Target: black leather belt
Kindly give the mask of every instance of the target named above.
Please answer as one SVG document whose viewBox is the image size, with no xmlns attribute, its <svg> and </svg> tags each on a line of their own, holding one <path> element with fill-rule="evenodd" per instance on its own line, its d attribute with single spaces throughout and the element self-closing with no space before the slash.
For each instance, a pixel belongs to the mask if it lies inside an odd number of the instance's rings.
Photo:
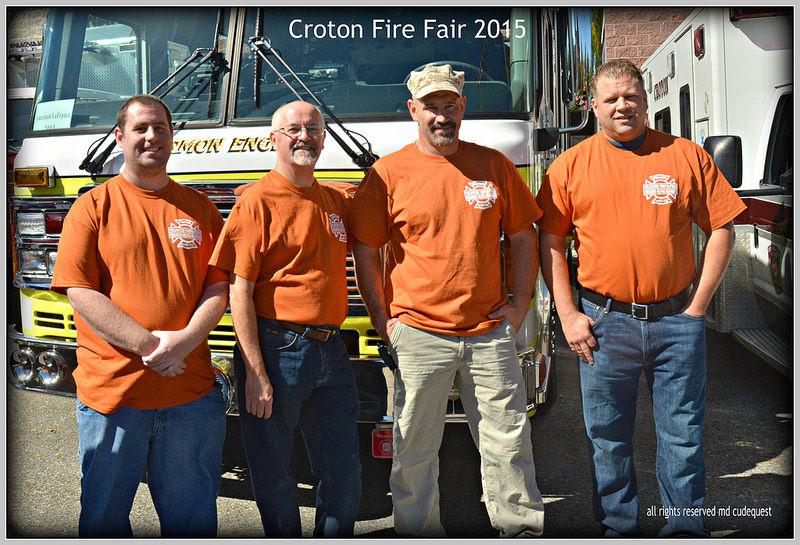
<svg viewBox="0 0 800 545">
<path fill-rule="evenodd" d="M 625 302 L 615 300 L 593 291 L 585 288 L 581 288 L 581 296 L 595 304 L 613 311 L 628 314 L 639 320 L 648 321 L 656 320 L 664 316 L 676 314 L 680 312 L 686 305 L 692 292 L 692 284 L 676 295 L 665 300 L 647 304 L 641 304 Z M 611 301 L 610 306 L 607 307 L 609 300 Z"/>
<path fill-rule="evenodd" d="M 311 339 L 323 342 L 327 341 L 338 333 L 338 328 L 329 329 L 298 324 L 277 320 L 270 320 L 275 324 L 282 328 L 300 335 L 302 338 Z"/>
</svg>

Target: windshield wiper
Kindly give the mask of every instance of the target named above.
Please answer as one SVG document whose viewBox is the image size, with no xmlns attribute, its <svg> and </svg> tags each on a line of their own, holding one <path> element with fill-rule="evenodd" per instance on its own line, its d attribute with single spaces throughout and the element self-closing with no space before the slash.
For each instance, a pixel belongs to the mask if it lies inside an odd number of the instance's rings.
<svg viewBox="0 0 800 545">
<path fill-rule="evenodd" d="M 253 94 L 254 106 L 256 109 L 260 109 L 260 92 L 261 64 L 259 56 L 254 56 L 253 69 Z M 259 7 L 256 12 L 255 31 L 255 36 L 260 36 L 263 31 L 262 12 L 262 8 Z"/>
<path fill-rule="evenodd" d="M 217 98 L 218 81 L 219 77 L 225 66 L 221 59 L 219 52 L 219 39 L 221 32 L 223 21 L 223 12 L 222 8 L 218 8 L 214 37 L 214 44 L 212 49 L 215 55 L 210 78 L 210 82 L 211 88 L 209 93 L 208 104 L 207 117 L 210 118 L 213 112 L 213 105 Z"/>
<path fill-rule="evenodd" d="M 167 95 L 177 86 L 208 61 L 212 59 L 216 67 L 225 66 L 226 62 L 216 49 L 198 48 L 174 71 L 169 75 L 151 91 L 147 94 L 162 98 Z M 102 152 L 95 157 L 97 151 L 113 132 L 117 126 L 116 122 L 107 134 L 93 144 L 88 151 L 79 168 L 89 173 L 94 180 L 116 145 L 116 141 L 112 141 Z M 185 72 L 171 84 L 167 86 L 168 82 L 178 76 L 181 72 Z M 188 69 L 189 65 L 198 60 L 197 64 Z M 215 72 L 211 72 L 213 78 Z"/>
<path fill-rule="evenodd" d="M 358 150 L 354 150 L 331 126 L 328 122 L 324 121 L 327 131 L 348 155 L 358 167 L 366 171 L 371 167 L 378 158 L 376 154 L 372 152 L 371 145 L 367 139 L 358 133 L 347 129 L 324 102 L 315 95 L 272 46 L 268 38 L 264 36 L 253 36 L 249 38 L 248 43 L 252 51 L 264 60 L 281 81 L 300 100 L 305 100 L 300 94 L 283 75 L 268 57 L 270 54 L 276 58 L 303 89 L 320 107 L 349 139 Z M 357 134 L 363 138 L 367 147 L 352 135 Z"/>
</svg>

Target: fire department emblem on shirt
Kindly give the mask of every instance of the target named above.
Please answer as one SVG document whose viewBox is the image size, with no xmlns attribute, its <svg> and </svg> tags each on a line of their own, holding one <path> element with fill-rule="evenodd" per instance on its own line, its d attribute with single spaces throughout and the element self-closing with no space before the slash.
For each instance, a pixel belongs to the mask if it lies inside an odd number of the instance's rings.
<svg viewBox="0 0 800 545">
<path fill-rule="evenodd" d="M 178 248 L 187 249 L 195 249 L 199 247 L 202 241 L 202 233 L 197 222 L 191 219 L 176 219 L 170 225 L 168 229 L 168 233 L 171 242 L 175 243 Z"/>
<path fill-rule="evenodd" d="M 649 177 L 643 185 L 643 194 L 645 199 L 656 205 L 667 205 L 671 204 L 677 199 L 678 193 L 678 185 L 674 178 L 669 175 L 663 174 L 656 174 Z"/>
<path fill-rule="evenodd" d="M 336 214 L 329 214 L 329 223 L 333 234 L 340 242 L 347 243 L 347 235 L 345 227 L 343 222 L 341 218 Z"/>
<path fill-rule="evenodd" d="M 476 209 L 486 209 L 491 208 L 497 199 L 497 193 L 496 188 L 491 181 L 471 181 L 466 184 L 464 191 L 465 200 Z"/>
</svg>

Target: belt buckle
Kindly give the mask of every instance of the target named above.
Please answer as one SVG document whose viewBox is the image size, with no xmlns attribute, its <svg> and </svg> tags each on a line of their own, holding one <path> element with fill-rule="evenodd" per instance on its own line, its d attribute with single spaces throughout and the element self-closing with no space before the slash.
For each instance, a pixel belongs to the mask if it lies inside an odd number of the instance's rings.
<svg viewBox="0 0 800 545">
<path fill-rule="evenodd" d="M 649 309 L 647 304 L 641 304 L 631 303 L 631 314 L 634 318 L 639 320 L 646 321 L 649 319 Z"/>
<path fill-rule="evenodd" d="M 327 342 L 335 331 L 326 329 L 318 328 L 314 328 L 306 326 L 302 334 L 300 334 L 301 338 L 307 339 L 311 338 L 315 340 L 319 340 L 321 342 Z M 311 334 L 317 335 L 317 338 L 312 337 Z"/>
</svg>

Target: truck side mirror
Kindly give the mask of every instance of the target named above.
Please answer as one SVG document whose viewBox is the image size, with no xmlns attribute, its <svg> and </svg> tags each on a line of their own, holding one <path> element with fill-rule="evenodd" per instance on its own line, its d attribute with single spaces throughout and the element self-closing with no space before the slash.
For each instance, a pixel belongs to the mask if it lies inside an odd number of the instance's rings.
<svg viewBox="0 0 800 545">
<path fill-rule="evenodd" d="M 703 147 L 711 156 L 714 162 L 733 188 L 737 188 L 741 186 L 742 182 L 742 145 L 740 137 L 727 135 L 723 136 L 712 136 L 706 137 Z"/>
</svg>

